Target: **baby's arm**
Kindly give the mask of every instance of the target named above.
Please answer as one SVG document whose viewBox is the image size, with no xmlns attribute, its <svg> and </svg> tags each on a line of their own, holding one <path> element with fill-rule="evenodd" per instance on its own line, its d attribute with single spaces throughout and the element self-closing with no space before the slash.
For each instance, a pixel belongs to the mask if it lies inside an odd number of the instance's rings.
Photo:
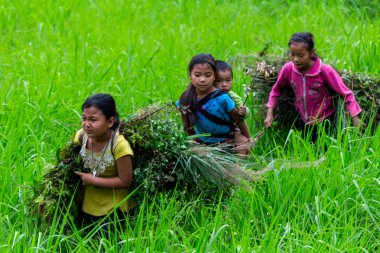
<svg viewBox="0 0 380 253">
<path fill-rule="evenodd" d="M 239 117 L 239 114 L 237 109 L 235 107 L 230 113 L 231 116 L 234 121 L 239 128 L 242 134 L 249 139 L 251 138 L 249 131 L 249 129 L 245 121 Z"/>
<path fill-rule="evenodd" d="M 239 116 L 245 119 L 248 119 L 246 118 L 250 117 L 250 109 L 244 105 L 243 104 L 240 108 L 239 106 L 238 112 L 239 110 Z"/>
<path fill-rule="evenodd" d="M 181 112 L 181 117 L 183 125 L 184 131 L 186 134 L 190 136 L 195 134 L 194 127 L 188 127 L 187 118 L 186 120 L 186 115 Z"/>
<path fill-rule="evenodd" d="M 242 105 L 244 106 L 241 106 L 238 110 L 238 112 L 240 117 L 245 118 L 246 116 L 247 110 L 246 106 Z"/>
</svg>

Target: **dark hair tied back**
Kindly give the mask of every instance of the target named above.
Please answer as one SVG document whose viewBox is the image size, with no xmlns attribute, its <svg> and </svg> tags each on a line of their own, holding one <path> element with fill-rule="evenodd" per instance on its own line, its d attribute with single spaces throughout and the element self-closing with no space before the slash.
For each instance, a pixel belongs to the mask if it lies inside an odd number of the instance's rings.
<svg viewBox="0 0 380 253">
<path fill-rule="evenodd" d="M 309 52 L 313 50 L 314 48 L 314 39 L 313 35 L 309 32 L 301 32 L 297 33 L 294 33 L 290 39 L 288 43 L 289 48 L 291 44 L 296 42 L 298 43 L 302 42 L 306 44 L 307 45 L 307 49 Z"/>
<path fill-rule="evenodd" d="M 180 96 L 179 103 L 180 107 L 185 108 L 187 112 L 184 116 L 184 131 L 188 131 L 194 127 L 196 119 L 195 114 L 195 110 L 197 101 L 196 91 L 191 82 L 187 88 L 185 92 Z M 213 70 L 215 75 L 216 71 L 216 65 L 214 57 L 210 54 L 205 53 L 201 53 L 194 56 L 191 60 L 188 66 L 188 72 L 189 76 L 195 65 L 200 64 L 209 64 Z"/>
<path fill-rule="evenodd" d="M 198 54 L 193 57 L 188 66 L 188 70 L 189 74 L 190 74 L 194 66 L 198 64 L 209 64 L 215 73 L 216 71 L 216 65 L 214 57 L 210 54 L 204 53 L 200 53 L 202 54 Z"/>
<path fill-rule="evenodd" d="M 107 94 L 95 94 L 86 99 L 82 106 L 82 111 L 86 108 L 93 107 L 91 106 L 98 108 L 105 115 L 106 119 L 111 119 L 109 118 L 114 117 L 114 123 L 112 127 L 110 128 L 115 131 L 118 127 L 120 123 L 119 115 L 116 109 L 116 104 L 114 99 L 111 95 Z"/>
</svg>

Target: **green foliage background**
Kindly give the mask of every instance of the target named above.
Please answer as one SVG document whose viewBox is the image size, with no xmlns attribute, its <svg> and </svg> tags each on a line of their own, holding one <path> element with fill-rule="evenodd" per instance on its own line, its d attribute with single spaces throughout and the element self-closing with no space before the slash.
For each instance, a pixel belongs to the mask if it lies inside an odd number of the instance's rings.
<svg viewBox="0 0 380 253">
<path fill-rule="evenodd" d="M 187 85 L 187 64 L 194 54 L 207 51 L 220 59 L 229 59 L 259 51 L 271 41 L 270 53 L 282 55 L 287 51 L 287 42 L 292 33 L 299 31 L 311 31 L 315 37 L 317 51 L 324 61 L 338 68 L 374 75 L 380 73 L 378 64 L 380 33 L 379 5 L 376 0 L 288 1 L 247 1 L 149 1 L 94 0 L 79 1 L 1 0 L 0 5 L 0 166 L 0 250 L 5 252 L 52 251 L 115 250 L 118 246 L 127 251 L 221 251 L 225 252 L 280 251 L 374 251 L 379 250 L 379 132 L 365 132 L 364 136 L 347 127 L 335 140 L 325 139 L 328 145 L 327 162 L 315 169 L 271 173 L 266 181 L 257 184 L 254 192 L 238 190 L 235 198 L 226 203 L 218 201 L 209 206 L 196 201 L 186 207 L 160 196 L 163 205 L 151 207 L 143 204 L 135 226 L 128 227 L 122 237 L 126 242 L 117 244 L 119 238 L 109 238 L 109 244 L 77 234 L 68 239 L 63 235 L 58 221 L 50 230 L 41 231 L 35 219 L 29 215 L 26 202 L 32 194 L 33 182 L 40 179 L 46 165 L 54 161 L 56 150 L 66 144 L 80 126 L 80 107 L 85 98 L 93 93 L 104 92 L 111 93 L 116 99 L 121 115 L 127 115 L 142 107 L 155 102 L 176 100 Z M 268 132 L 255 149 L 256 159 L 264 164 L 271 159 L 282 159 L 304 161 L 315 160 L 325 150 L 318 143 L 314 146 L 301 140 L 297 134 L 291 132 L 286 143 L 278 142 L 273 132 Z M 234 90 L 242 95 L 241 83 L 249 83 L 249 77 L 243 76 L 241 65 L 235 63 Z M 252 133 L 257 132 L 262 123 L 250 119 L 249 123 Z"/>
</svg>

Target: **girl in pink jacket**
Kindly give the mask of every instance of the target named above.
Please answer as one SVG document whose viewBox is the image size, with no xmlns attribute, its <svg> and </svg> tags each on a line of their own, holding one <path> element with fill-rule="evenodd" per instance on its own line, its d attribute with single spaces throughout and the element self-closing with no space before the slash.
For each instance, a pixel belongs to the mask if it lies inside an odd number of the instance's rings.
<svg viewBox="0 0 380 253">
<path fill-rule="evenodd" d="M 264 124 L 266 128 L 271 127 L 273 122 L 273 111 L 276 105 L 277 98 L 281 93 L 281 89 L 290 84 L 295 94 L 295 108 L 301 118 L 303 125 L 313 125 L 331 117 L 334 113 L 333 100 L 331 93 L 333 91 L 340 95 L 344 99 L 346 108 L 352 118 L 353 126 L 360 126 L 360 120 L 359 115 L 362 110 L 356 100 L 352 91 L 346 87 L 338 73 L 330 66 L 323 63 L 319 57 L 315 54 L 313 34 L 309 33 L 294 33 L 288 44 L 290 51 L 289 55 L 291 61 L 285 64 L 282 68 L 278 77 L 277 81 L 272 88 L 267 105 L 268 109 L 266 118 Z"/>
</svg>

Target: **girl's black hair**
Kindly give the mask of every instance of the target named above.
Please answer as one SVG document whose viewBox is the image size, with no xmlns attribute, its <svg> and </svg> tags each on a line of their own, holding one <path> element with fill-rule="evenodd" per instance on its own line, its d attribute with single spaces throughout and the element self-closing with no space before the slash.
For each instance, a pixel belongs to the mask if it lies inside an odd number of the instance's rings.
<svg viewBox="0 0 380 253">
<path fill-rule="evenodd" d="M 288 46 L 289 48 L 292 43 L 296 42 L 300 43 L 301 42 L 306 43 L 307 47 L 307 49 L 310 53 L 314 48 L 314 39 L 313 35 L 309 32 L 300 32 L 298 33 L 294 33 L 290 39 L 288 43 Z"/>
<path fill-rule="evenodd" d="M 196 120 L 195 111 L 197 100 L 196 91 L 191 82 L 187 88 L 182 94 L 179 100 L 179 105 L 183 112 L 187 112 L 183 113 L 184 131 L 188 133 L 193 130 Z M 213 70 L 215 75 L 216 71 L 216 64 L 213 56 L 210 54 L 201 53 L 194 56 L 191 60 L 188 66 L 188 72 L 189 76 L 195 65 L 200 64 L 209 64 Z"/>
<path fill-rule="evenodd" d="M 229 71 L 231 72 L 231 76 L 233 79 L 233 72 L 232 68 L 227 62 L 220 60 L 216 60 L 216 70 L 219 71 Z"/>
<path fill-rule="evenodd" d="M 188 73 L 190 76 L 192 69 L 193 69 L 195 65 L 200 64 L 206 64 L 206 63 L 210 65 L 214 72 L 216 72 L 216 63 L 214 57 L 210 54 L 202 53 L 194 56 L 191 60 L 188 66 Z"/>
<path fill-rule="evenodd" d="M 99 109 L 105 115 L 106 119 L 108 119 L 112 117 L 114 117 L 114 123 L 112 127 L 110 128 L 115 131 L 118 127 L 120 123 L 119 115 L 116 109 L 116 104 L 114 99 L 111 95 L 107 94 L 96 94 L 91 96 L 86 99 L 82 106 L 82 112 L 85 108 L 94 107 L 95 107 Z"/>
</svg>

